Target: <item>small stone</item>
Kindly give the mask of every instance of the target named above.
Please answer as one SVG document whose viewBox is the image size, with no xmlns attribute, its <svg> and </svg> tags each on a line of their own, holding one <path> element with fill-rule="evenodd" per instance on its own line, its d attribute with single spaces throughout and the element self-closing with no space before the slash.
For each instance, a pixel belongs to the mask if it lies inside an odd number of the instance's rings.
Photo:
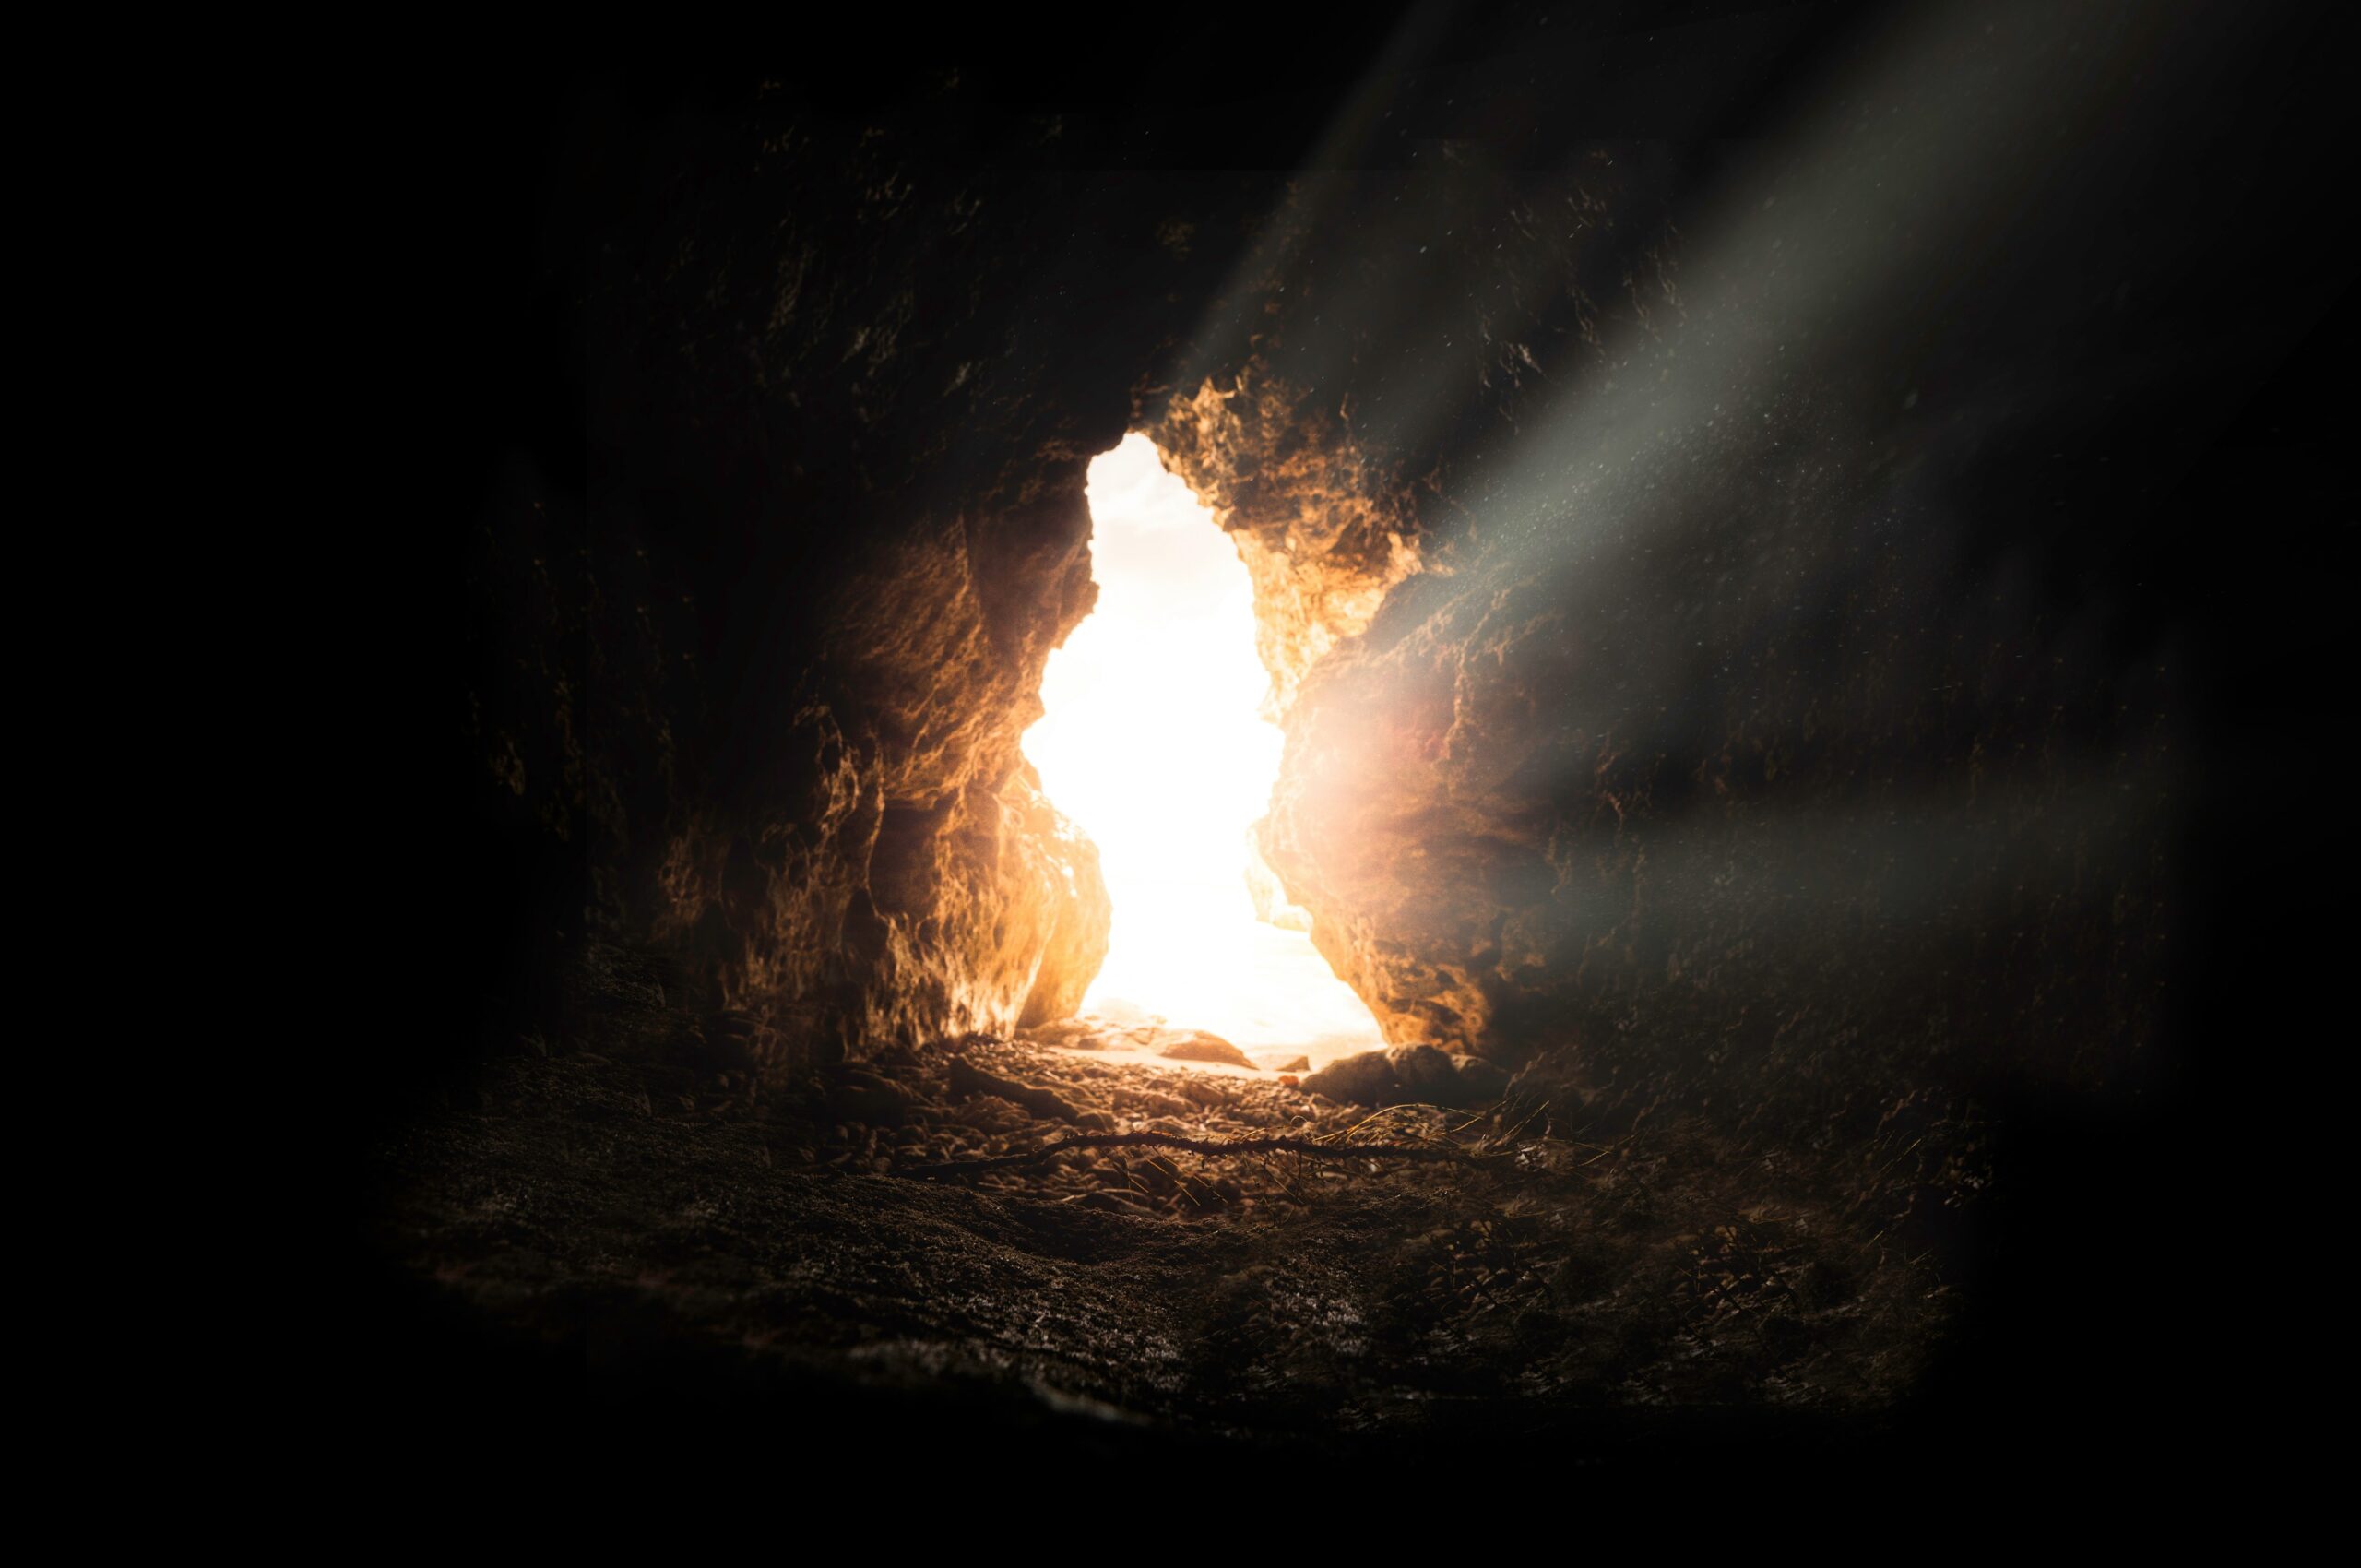
<svg viewBox="0 0 2361 1568">
<path fill-rule="evenodd" d="M 1167 1059 L 1219 1063 L 1252 1068 L 1256 1064 L 1238 1047 L 1222 1037 L 1203 1031 L 1189 1031 L 1169 1036 L 1162 1042 L 1158 1054 Z"/>
</svg>

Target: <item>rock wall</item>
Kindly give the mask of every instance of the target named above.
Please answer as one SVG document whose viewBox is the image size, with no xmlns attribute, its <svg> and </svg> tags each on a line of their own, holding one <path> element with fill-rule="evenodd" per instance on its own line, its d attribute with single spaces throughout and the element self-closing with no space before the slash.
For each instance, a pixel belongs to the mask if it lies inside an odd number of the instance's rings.
<svg viewBox="0 0 2361 1568">
<path fill-rule="evenodd" d="M 1511 46 L 1454 76 L 1386 78 L 1315 165 L 1216 174 L 1134 162 L 1106 128 L 995 106 L 948 77 L 879 107 L 753 89 L 633 108 L 581 184 L 564 280 L 587 344 L 587 489 L 520 471 L 478 531 L 469 726 L 480 794 L 528 884 L 568 890 L 541 924 L 661 943 L 786 1063 L 1066 1011 L 1103 952 L 1107 909 L 1090 850 L 1041 798 L 1018 753 L 1046 656 L 1089 609 L 1084 469 L 1136 427 L 1214 508 L 1252 571 L 1287 761 L 1260 846 L 1284 900 L 1401 1043 L 1489 1058 L 1606 1117 L 1672 1109 L 1897 1148 L 1996 1084 L 2118 1082 L 2159 1026 L 2182 765 L 2176 656 L 2151 607 L 2107 588 L 2140 524 L 2139 472 L 2202 423 L 2186 386 L 2125 394 L 2122 370 L 2189 324 L 2177 208 L 2118 174 L 2125 148 L 2192 136 L 2129 84 L 2159 68 L 2159 27 L 2142 22 L 2071 85 L 2075 49 L 2012 52 L 2035 76 L 2005 83 L 1980 30 L 1863 50 L 1873 72 L 1759 146 L 1693 104 L 1657 136 L 1607 140 Z"/>
<path fill-rule="evenodd" d="M 1305 678 L 1341 643 L 1365 631 L 1390 589 L 1418 568 L 1418 534 L 1410 496 L 1402 481 L 1356 442 L 1347 420 L 1331 410 L 1349 404 L 1289 386 L 1256 360 L 1221 386 L 1210 379 L 1169 400 L 1152 434 L 1168 469 L 1183 479 L 1233 539 L 1254 588 L 1259 655 L 1272 678 L 1269 718 L 1284 720 Z"/>
<path fill-rule="evenodd" d="M 549 266 L 581 331 L 587 383 L 586 489 L 571 495 L 554 473 L 516 471 L 480 527 L 470 567 L 470 742 L 499 833 L 540 906 L 532 925 L 560 945 L 589 938 L 658 945 L 765 1061 L 785 1068 L 969 1029 L 1003 1029 L 1070 1013 L 1104 956 L 1110 913 L 1094 848 L 1048 802 L 1020 753 L 1047 657 L 1090 610 L 1085 469 L 1127 432 L 1161 355 L 1187 333 L 1270 183 L 1254 176 L 1135 177 L 1108 164 L 1056 115 L 1005 106 L 949 73 L 875 103 L 849 101 L 822 83 L 686 89 L 590 106 L 599 134 L 551 226 Z"/>
<path fill-rule="evenodd" d="M 1481 617 L 1420 624 L 1418 606 L 1465 605 L 1496 559 L 1497 531 L 1471 510 L 1489 454 L 1603 362 L 1618 329 L 1651 330 L 1673 297 L 1669 206 L 1679 184 L 1662 149 L 1590 148 L 1566 171 L 1536 173 L 1475 165 L 1309 175 L 1294 184 L 1240 272 L 1242 295 L 1223 314 L 1253 328 L 1198 349 L 1206 377 L 1169 401 L 1152 432 L 1165 457 L 1232 534 L 1255 584 L 1260 646 L 1289 748 L 1260 846 L 1287 900 L 1309 910 L 1313 943 L 1371 1007 L 1390 1040 L 1522 1060 L 1537 1042 L 1499 1029 L 1495 1015 L 1517 980 L 1559 961 L 1541 865 L 1559 802 L 1520 793 L 1513 763 L 1487 787 L 1468 768 L 1479 754 L 1506 764 L 1557 731 L 1557 692 L 1477 698 L 1462 719 L 1462 671 L 1482 682 L 1500 651 L 1469 647 Z"/>
<path fill-rule="evenodd" d="M 2188 689 L 2147 609 L 2093 591 L 2093 572 L 2137 527 L 2118 482 L 2191 417 L 2162 400 L 2096 422 L 2061 404 L 2108 404 L 2154 319 L 2090 307 L 2092 276 L 2155 303 L 2171 298 L 2170 207 L 2109 186 L 2105 172 L 2140 138 L 2166 137 L 2157 101 L 2114 120 L 2136 75 L 2197 46 L 2144 24 L 2094 83 L 2058 80 L 2057 59 L 2002 82 L 2000 55 L 1956 18 L 1892 43 L 1902 65 L 1797 132 L 1786 162 L 1703 172 L 1658 146 L 1562 148 L 1547 170 L 1462 148 L 1439 167 L 1311 175 L 1296 184 L 1224 316 L 1242 324 L 1154 429 L 1169 461 L 1215 509 L 1252 569 L 1288 750 L 1262 849 L 1321 947 L 1399 1044 L 1427 1043 L 1509 1063 L 1602 1119 L 1679 1109 L 1834 1145 L 1940 1148 L 1971 1141 L 1968 1091 L 2119 1083 L 2163 1027 L 2187 736 L 2173 722 Z M 2007 100 L 2016 119 L 1998 127 L 1924 85 L 1957 76 Z"/>
</svg>

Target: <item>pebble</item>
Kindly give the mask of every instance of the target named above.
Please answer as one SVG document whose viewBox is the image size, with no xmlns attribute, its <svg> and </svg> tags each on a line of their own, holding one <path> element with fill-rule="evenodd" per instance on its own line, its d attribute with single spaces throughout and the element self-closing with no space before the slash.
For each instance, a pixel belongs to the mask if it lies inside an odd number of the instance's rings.
<svg viewBox="0 0 2361 1568">
<path fill-rule="evenodd" d="M 1252 1068 L 1256 1065 L 1240 1048 L 1227 1039 L 1204 1031 L 1188 1031 L 1162 1040 L 1158 1053 L 1167 1059 L 1212 1062 Z"/>
</svg>

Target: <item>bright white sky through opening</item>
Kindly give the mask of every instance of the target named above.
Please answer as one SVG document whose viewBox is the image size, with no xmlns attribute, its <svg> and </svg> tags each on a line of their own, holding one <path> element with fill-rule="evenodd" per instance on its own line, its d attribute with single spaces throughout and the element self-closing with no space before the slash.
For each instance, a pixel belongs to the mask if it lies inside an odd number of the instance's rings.
<svg viewBox="0 0 2361 1568">
<path fill-rule="evenodd" d="M 1269 681 L 1255 651 L 1251 582 L 1235 547 L 1180 480 L 1164 471 L 1153 443 L 1136 433 L 1092 463 L 1087 478 L 1097 605 L 1049 661 L 1041 691 L 1046 713 L 1023 740 L 1049 797 L 1097 843 L 1114 910 L 1109 957 L 1083 1003 L 1083 1012 L 1124 1016 L 1135 1009 L 1180 1028 L 1211 1030 L 1241 1046 L 1301 1047 L 1314 1063 L 1383 1043 L 1372 1015 L 1300 932 L 1258 921 L 1247 880 L 1251 827 L 1266 811 L 1284 742 L 1280 730 L 1256 717 Z"/>
</svg>

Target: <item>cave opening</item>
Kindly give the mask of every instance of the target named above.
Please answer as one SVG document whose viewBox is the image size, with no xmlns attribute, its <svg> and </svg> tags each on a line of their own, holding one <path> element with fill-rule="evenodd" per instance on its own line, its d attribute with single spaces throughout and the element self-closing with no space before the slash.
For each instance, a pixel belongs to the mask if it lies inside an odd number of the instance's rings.
<svg viewBox="0 0 2361 1568">
<path fill-rule="evenodd" d="M 1158 1024 L 1214 1033 L 1276 1065 L 1300 1056 L 1311 1066 L 1384 1044 L 1373 1014 L 1311 944 L 1310 915 L 1293 905 L 1253 846 L 1253 827 L 1267 810 L 1285 741 L 1267 717 L 1270 679 L 1256 651 L 1253 588 L 1235 544 L 1145 434 L 1134 434 L 1093 462 L 1087 474 L 1097 606 L 1050 659 L 1040 691 L 1045 712 L 1023 742 L 1050 798 L 1097 844 L 1113 914 L 1108 957 L 1082 1001 L 1081 1014 L 1128 1026 Z"/>
</svg>

